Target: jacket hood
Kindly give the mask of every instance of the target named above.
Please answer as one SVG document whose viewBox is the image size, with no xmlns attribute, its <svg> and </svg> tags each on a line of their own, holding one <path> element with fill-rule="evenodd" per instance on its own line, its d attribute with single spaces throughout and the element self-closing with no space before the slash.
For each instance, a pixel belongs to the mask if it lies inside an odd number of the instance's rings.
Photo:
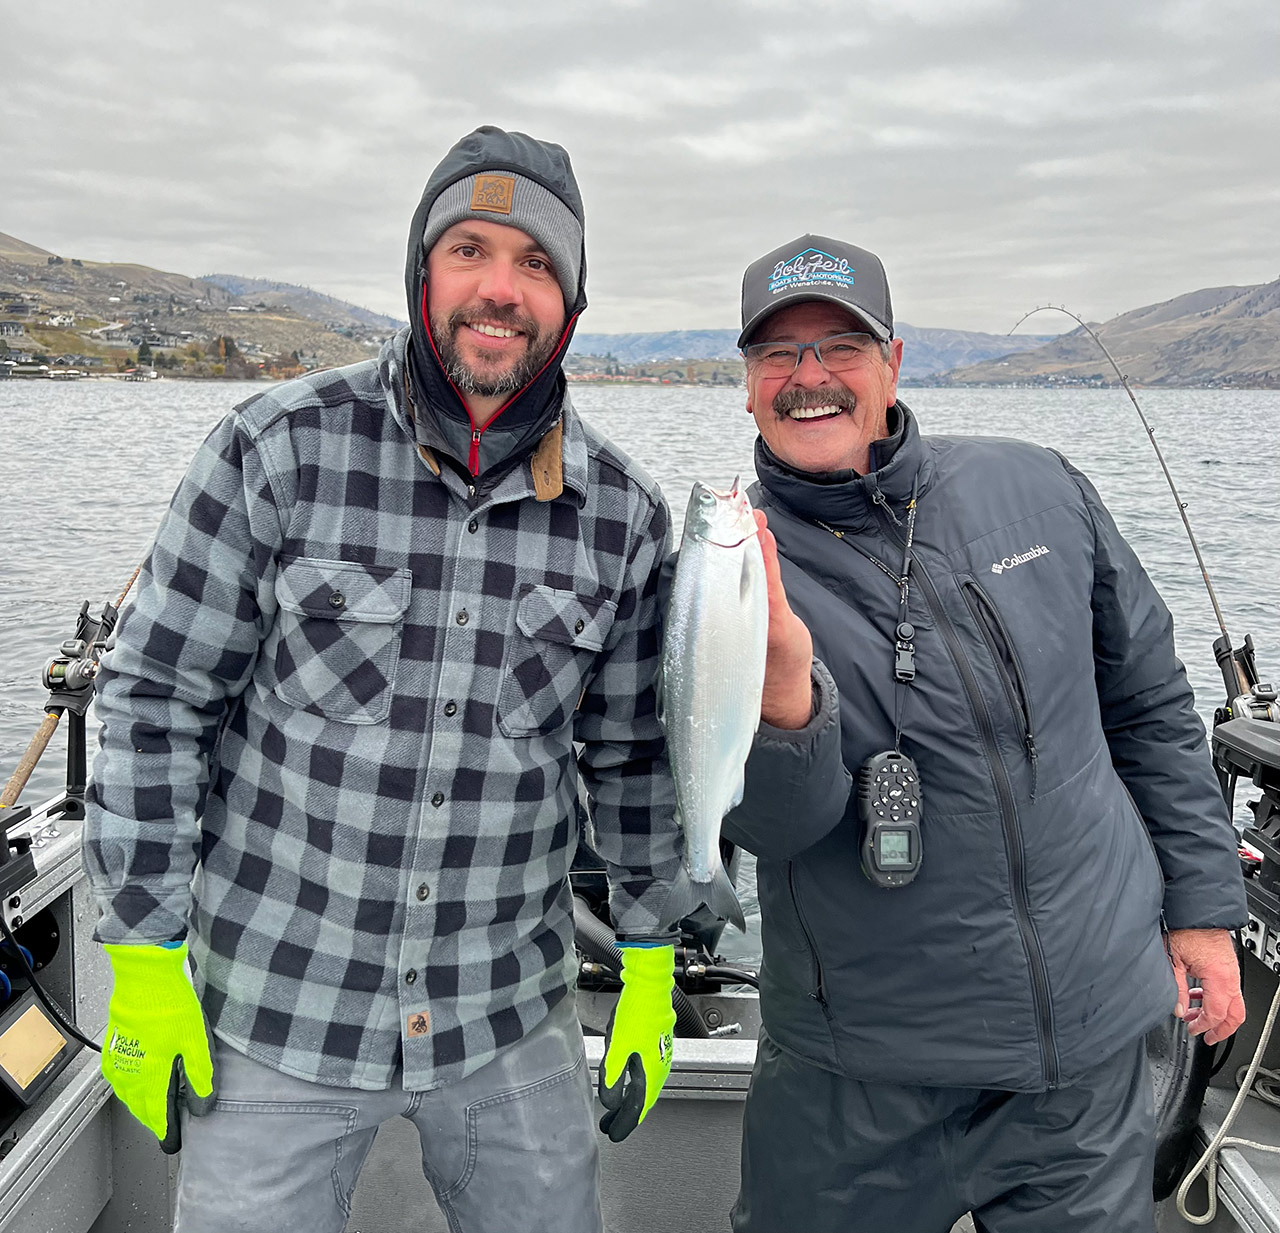
<svg viewBox="0 0 1280 1233">
<path fill-rule="evenodd" d="M 405 279 L 410 327 L 409 368 L 417 432 L 421 442 L 444 452 L 475 476 L 485 475 L 527 453 L 559 416 L 565 385 L 561 364 L 580 314 L 585 308 L 585 244 L 576 297 L 569 310 L 560 343 L 540 373 L 509 400 L 483 430 L 476 430 L 462 395 L 449 380 L 441 364 L 426 314 L 426 256 L 421 241 L 432 204 L 449 186 L 466 177 L 487 171 L 507 170 L 530 179 L 557 196 L 582 224 L 585 220 L 581 198 L 567 153 L 558 145 L 484 125 L 457 142 L 429 177 L 409 228 Z"/>
<path fill-rule="evenodd" d="M 846 528 L 859 528 L 873 518 L 875 504 L 886 502 L 897 517 L 909 499 L 918 474 L 921 493 L 928 487 L 927 456 L 913 412 L 900 400 L 888 409 L 890 435 L 871 444 L 871 471 L 865 476 L 851 469 L 825 473 L 809 473 L 795 470 L 779 459 L 758 436 L 755 448 L 755 464 L 760 483 L 770 496 L 808 521 L 819 520 Z"/>
</svg>

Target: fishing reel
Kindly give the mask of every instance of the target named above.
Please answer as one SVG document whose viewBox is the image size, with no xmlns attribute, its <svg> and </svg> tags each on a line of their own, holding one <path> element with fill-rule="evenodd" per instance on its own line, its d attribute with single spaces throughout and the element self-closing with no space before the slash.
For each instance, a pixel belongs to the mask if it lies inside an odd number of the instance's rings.
<svg viewBox="0 0 1280 1233">
<path fill-rule="evenodd" d="M 51 702 L 71 710 L 80 715 L 85 715 L 93 695 L 94 682 L 99 670 L 98 658 L 104 645 L 102 641 L 89 642 L 82 638 L 75 638 L 62 642 L 59 655 L 47 663 L 42 672 L 42 684 L 51 694 Z M 81 615 L 83 619 L 87 614 L 87 603 Z"/>
<path fill-rule="evenodd" d="M 1244 718 L 1280 724 L 1280 706 L 1277 702 L 1277 690 L 1271 684 L 1254 684 L 1247 694 L 1241 694 L 1230 703 L 1229 710 L 1231 718 Z"/>
</svg>

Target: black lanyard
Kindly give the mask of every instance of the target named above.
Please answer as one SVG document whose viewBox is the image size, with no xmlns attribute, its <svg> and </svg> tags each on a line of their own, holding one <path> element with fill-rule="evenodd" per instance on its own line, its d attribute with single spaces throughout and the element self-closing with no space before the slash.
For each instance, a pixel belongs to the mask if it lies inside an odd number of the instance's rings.
<svg viewBox="0 0 1280 1233">
<path fill-rule="evenodd" d="M 875 555 L 846 537 L 846 533 L 816 519 L 817 524 L 858 552 L 890 578 L 898 588 L 900 599 L 899 621 L 894 632 L 894 653 L 893 676 L 896 683 L 895 722 L 895 750 L 900 749 L 905 693 L 904 686 L 915 678 L 914 628 L 909 620 L 909 589 L 919 480 L 917 475 L 913 483 L 912 495 L 907 506 L 906 531 L 901 574 L 897 575 Z"/>
</svg>

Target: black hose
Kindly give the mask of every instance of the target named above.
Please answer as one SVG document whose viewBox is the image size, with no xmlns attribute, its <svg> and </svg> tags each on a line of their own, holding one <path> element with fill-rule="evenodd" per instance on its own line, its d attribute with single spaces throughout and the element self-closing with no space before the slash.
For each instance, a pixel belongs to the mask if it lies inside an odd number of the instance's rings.
<svg viewBox="0 0 1280 1233">
<path fill-rule="evenodd" d="M 582 950 L 603 964 L 616 975 L 621 973 L 623 957 L 613 932 L 596 917 L 582 896 L 574 895 L 574 917 L 576 940 Z M 672 1001 L 677 1014 L 676 1035 L 686 1038 L 708 1038 L 709 1031 L 701 1016 L 680 987 L 676 984 L 673 988 Z"/>
<path fill-rule="evenodd" d="M 704 975 L 708 978 L 728 983 L 739 983 L 748 985 L 758 990 L 759 986 L 758 974 L 747 970 L 725 965 L 710 965 L 705 968 Z"/>
</svg>

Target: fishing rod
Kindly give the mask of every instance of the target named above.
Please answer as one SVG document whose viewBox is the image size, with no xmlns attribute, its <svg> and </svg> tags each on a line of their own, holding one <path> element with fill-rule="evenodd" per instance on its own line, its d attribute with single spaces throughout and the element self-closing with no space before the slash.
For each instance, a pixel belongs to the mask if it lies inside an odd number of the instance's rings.
<svg viewBox="0 0 1280 1233">
<path fill-rule="evenodd" d="M 1117 361 L 1094 329 L 1068 308 L 1047 304 L 1023 314 L 1010 333 L 1036 312 L 1053 310 L 1069 316 L 1093 339 L 1112 367 L 1141 420 L 1175 500 L 1222 634 L 1212 645 L 1227 691 L 1227 707 L 1216 709 L 1213 742 L 1214 765 L 1229 809 L 1233 806 L 1237 776 L 1248 775 L 1263 791 L 1262 800 L 1250 803 L 1255 822 L 1245 832 L 1262 853 L 1261 862 L 1251 862 L 1245 873 L 1250 925 L 1240 944 L 1274 970 L 1280 971 L 1280 958 L 1267 948 L 1267 936 L 1280 930 L 1273 893 L 1262 894 L 1256 882 L 1273 888 L 1280 865 L 1280 742 L 1267 728 L 1280 722 L 1276 689 L 1259 683 L 1251 634 L 1239 649 L 1233 647 L 1214 588 L 1182 500 L 1151 426 Z M 1254 1093 L 1254 1082 L 1280 1011 L 1280 992 L 1277 988 L 1252 1060 L 1238 1080 L 1239 1093 L 1210 1143 L 1177 1185 L 1191 1146 L 1189 1134 L 1195 1118 L 1186 1118 L 1183 1129 L 1163 1148 L 1167 1159 L 1161 1180 L 1169 1186 L 1162 1197 L 1177 1187 L 1175 1203 L 1180 1216 L 1193 1225 L 1207 1225 L 1214 1220 L 1217 1208 L 1218 1151 L 1224 1146 L 1247 1146 L 1271 1153 L 1280 1153 L 1279 1147 L 1228 1136 L 1247 1097 Z M 1191 1061 L 1187 1068 L 1187 1107 L 1199 1107 L 1210 1073 L 1206 1067 Z M 1187 1205 L 1189 1189 L 1207 1168 L 1208 1207 L 1204 1213 L 1192 1213 Z M 1255 935 L 1263 929 L 1261 946 Z M 1190 1049 L 1203 1055 L 1204 1046 Z"/>
<path fill-rule="evenodd" d="M 75 721 L 82 723 L 91 697 L 101 654 L 118 618 L 120 608 L 140 573 L 139 564 L 113 604 L 104 605 L 101 616 L 96 619 L 89 618 L 89 604 L 86 600 L 80 609 L 74 638 L 62 643 L 59 655 L 47 664 L 42 673 L 42 683 L 50 692 L 45 717 L 22 755 L 14 772 L 0 793 L 0 811 L 13 807 L 46 749 L 64 713 L 70 710 Z M 69 749 L 68 796 L 73 795 L 76 788 L 83 792 L 85 776 L 83 766 L 72 766 L 76 752 Z M 84 763 L 84 753 L 81 747 L 78 761 Z M 0 831 L 6 829 L 0 818 Z"/>
<path fill-rule="evenodd" d="M 1182 499 L 1155 434 L 1125 374 L 1100 336 L 1086 321 L 1064 306 L 1045 304 L 1034 308 L 1023 315 L 1009 332 L 1010 336 L 1030 316 L 1043 311 L 1055 311 L 1070 317 L 1092 338 L 1109 362 L 1134 408 L 1148 436 L 1176 504 L 1209 597 L 1221 635 L 1213 644 L 1215 658 L 1223 675 L 1229 713 L 1273 720 L 1279 719 L 1275 692 L 1259 684 L 1251 635 L 1247 635 L 1242 646 L 1235 649 L 1227 629 L 1223 613 L 1187 513 L 1188 503 Z"/>
</svg>

